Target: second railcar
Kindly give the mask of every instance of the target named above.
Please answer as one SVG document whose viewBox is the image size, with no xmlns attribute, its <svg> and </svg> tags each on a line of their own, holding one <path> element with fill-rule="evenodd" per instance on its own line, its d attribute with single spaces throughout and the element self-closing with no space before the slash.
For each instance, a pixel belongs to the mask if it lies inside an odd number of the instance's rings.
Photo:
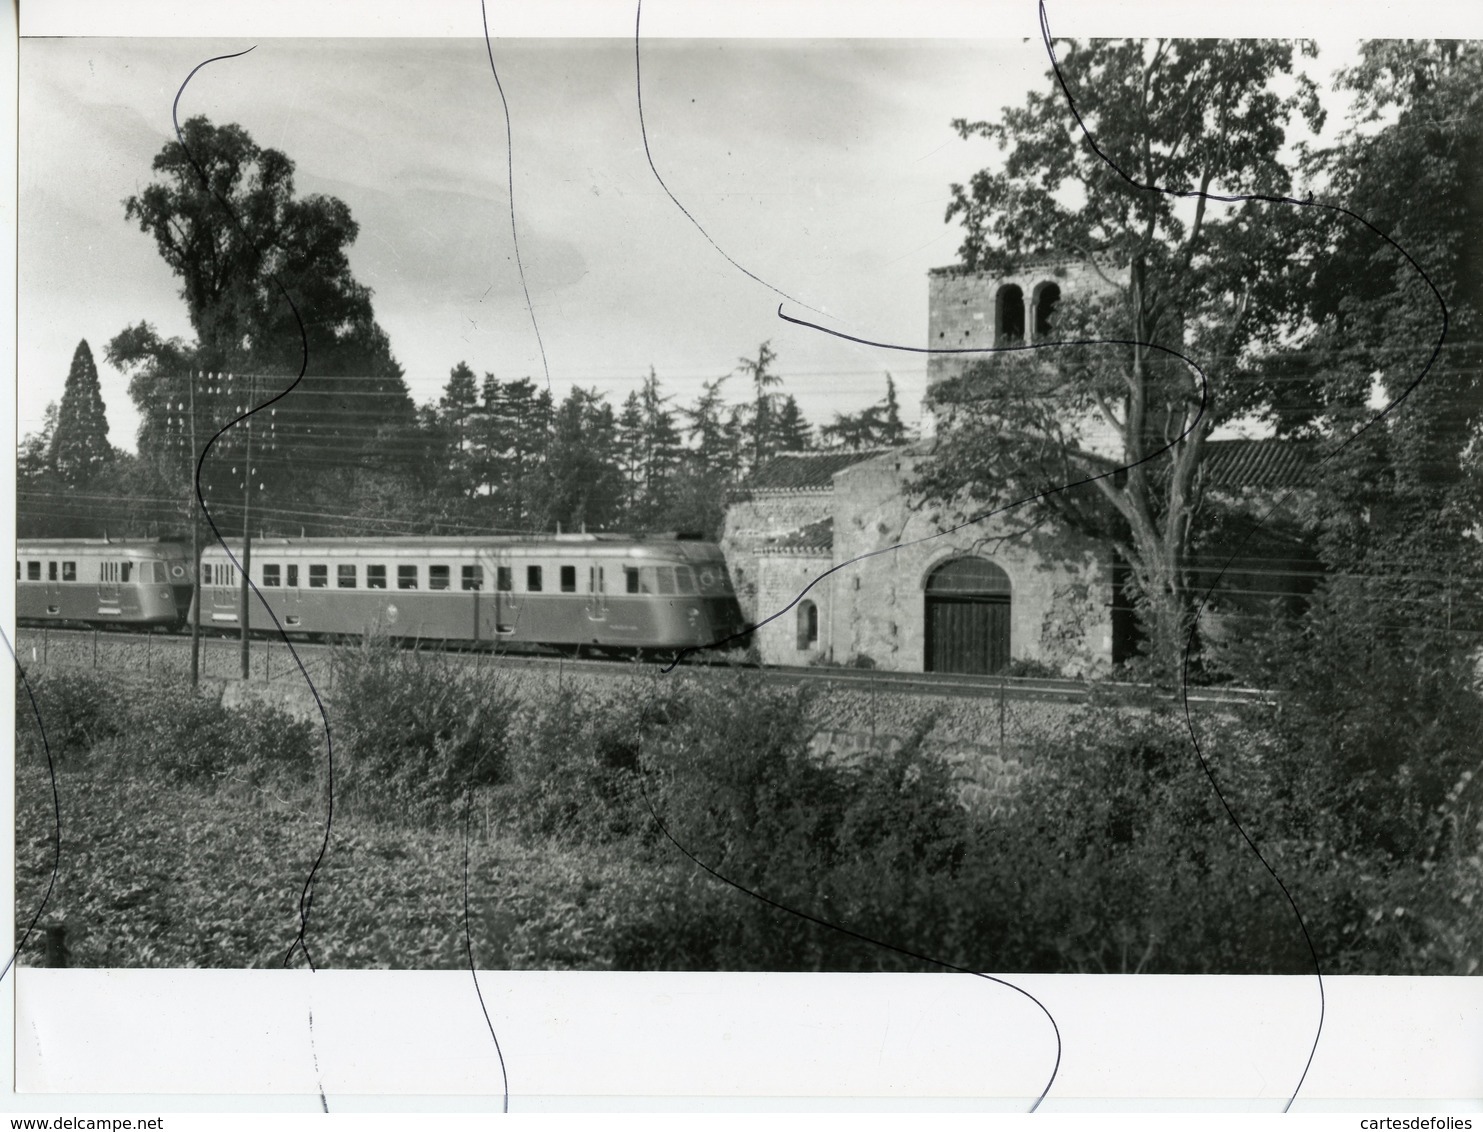
<svg viewBox="0 0 1483 1132">
<path fill-rule="evenodd" d="M 272 631 L 276 623 L 292 635 L 355 635 L 374 629 L 402 638 L 632 652 L 707 647 L 737 636 L 746 629 L 719 547 L 699 541 L 589 534 L 523 538 L 258 539 L 252 545 L 251 578 L 274 614 L 271 618 L 255 596 L 249 603 L 251 631 Z M 239 626 L 240 574 L 219 544 L 202 555 L 202 622 L 223 630 Z M 241 545 L 229 541 L 232 557 L 241 560 Z"/>
</svg>

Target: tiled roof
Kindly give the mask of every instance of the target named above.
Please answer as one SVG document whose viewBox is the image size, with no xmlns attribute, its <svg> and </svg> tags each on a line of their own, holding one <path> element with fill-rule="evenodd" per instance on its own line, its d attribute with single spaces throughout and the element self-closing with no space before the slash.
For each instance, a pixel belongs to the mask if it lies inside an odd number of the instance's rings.
<svg viewBox="0 0 1483 1132">
<path fill-rule="evenodd" d="M 832 549 L 832 518 L 827 518 L 796 530 L 790 531 L 767 541 L 757 548 L 759 553 L 781 553 L 824 552 Z"/>
<path fill-rule="evenodd" d="M 832 478 L 835 473 L 889 450 L 878 448 L 862 450 L 827 450 L 816 452 L 796 452 L 779 454 L 762 466 L 743 487 L 755 491 L 810 490 L 826 490 L 832 487 Z"/>
<path fill-rule="evenodd" d="M 1315 452 L 1312 444 L 1299 441 L 1237 439 L 1207 441 L 1204 471 L 1210 485 L 1229 488 L 1240 487 L 1284 488 L 1301 486 L 1311 480 L 1311 465 Z"/>
</svg>

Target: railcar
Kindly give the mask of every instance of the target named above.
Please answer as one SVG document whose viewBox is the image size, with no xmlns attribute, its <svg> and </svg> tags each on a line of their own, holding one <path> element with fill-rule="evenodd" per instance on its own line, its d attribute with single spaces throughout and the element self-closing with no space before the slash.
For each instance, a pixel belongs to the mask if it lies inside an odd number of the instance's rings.
<svg viewBox="0 0 1483 1132">
<path fill-rule="evenodd" d="M 177 541 L 157 539 L 20 539 L 17 543 L 17 620 L 23 624 L 72 623 L 177 628 L 186 621 L 193 592 L 193 571 L 189 547 Z"/>
<path fill-rule="evenodd" d="M 252 580 L 262 597 L 249 600 L 249 630 L 319 637 L 353 636 L 374 630 L 402 638 L 518 648 L 528 646 L 619 654 L 648 653 L 714 645 L 746 629 L 720 549 L 714 544 L 684 539 L 593 534 L 567 534 L 541 537 L 508 536 L 356 539 L 254 538 L 250 566 Z M 228 540 L 231 555 L 217 543 L 202 556 L 200 597 L 202 625 L 239 630 L 241 543 Z"/>
</svg>

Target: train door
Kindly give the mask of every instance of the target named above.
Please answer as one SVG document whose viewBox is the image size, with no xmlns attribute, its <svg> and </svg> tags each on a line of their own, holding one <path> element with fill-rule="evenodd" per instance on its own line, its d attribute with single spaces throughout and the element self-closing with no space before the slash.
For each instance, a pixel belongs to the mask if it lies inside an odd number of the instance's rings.
<svg viewBox="0 0 1483 1132">
<path fill-rule="evenodd" d="M 237 576 L 236 568 L 229 562 L 219 562 L 207 565 L 204 569 L 212 576 L 208 579 L 211 585 L 211 603 L 210 620 L 214 623 L 238 623 L 239 587 L 233 583 Z"/>
<path fill-rule="evenodd" d="M 284 564 L 284 587 L 283 591 L 284 607 L 284 623 L 286 627 L 299 627 L 302 623 L 302 594 L 301 587 L 304 583 L 300 576 L 304 566 L 297 562 L 290 561 Z"/>
<path fill-rule="evenodd" d="M 118 615 L 121 611 L 120 607 L 123 570 L 129 563 L 117 560 L 105 559 L 100 562 L 100 578 L 98 590 L 99 613 Z"/>
<path fill-rule="evenodd" d="M 476 555 L 475 564 L 462 566 L 461 587 L 470 592 L 474 613 L 474 636 L 476 641 L 496 643 L 513 635 L 518 613 L 513 601 L 514 595 L 508 592 L 511 569 L 508 556 L 497 553 Z"/>
<path fill-rule="evenodd" d="M 60 564 L 58 560 L 47 560 L 46 565 L 46 607 L 48 615 L 60 615 L 62 600 L 59 576 Z"/>
<path fill-rule="evenodd" d="M 594 629 L 607 618 L 607 603 L 605 581 L 605 568 L 600 565 L 589 566 L 589 590 L 586 606 L 588 620 L 594 623 Z"/>
</svg>

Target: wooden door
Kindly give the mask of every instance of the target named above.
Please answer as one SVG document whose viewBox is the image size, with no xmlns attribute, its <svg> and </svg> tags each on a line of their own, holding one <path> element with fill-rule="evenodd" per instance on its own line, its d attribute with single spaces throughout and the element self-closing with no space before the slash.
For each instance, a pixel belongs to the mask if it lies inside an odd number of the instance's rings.
<svg viewBox="0 0 1483 1132">
<path fill-rule="evenodd" d="M 991 674 L 1005 667 L 1009 661 L 1010 627 L 1009 623 L 1010 605 L 1008 600 L 989 598 L 957 598 L 930 596 L 927 602 L 927 671 L 970 674 Z"/>
</svg>

